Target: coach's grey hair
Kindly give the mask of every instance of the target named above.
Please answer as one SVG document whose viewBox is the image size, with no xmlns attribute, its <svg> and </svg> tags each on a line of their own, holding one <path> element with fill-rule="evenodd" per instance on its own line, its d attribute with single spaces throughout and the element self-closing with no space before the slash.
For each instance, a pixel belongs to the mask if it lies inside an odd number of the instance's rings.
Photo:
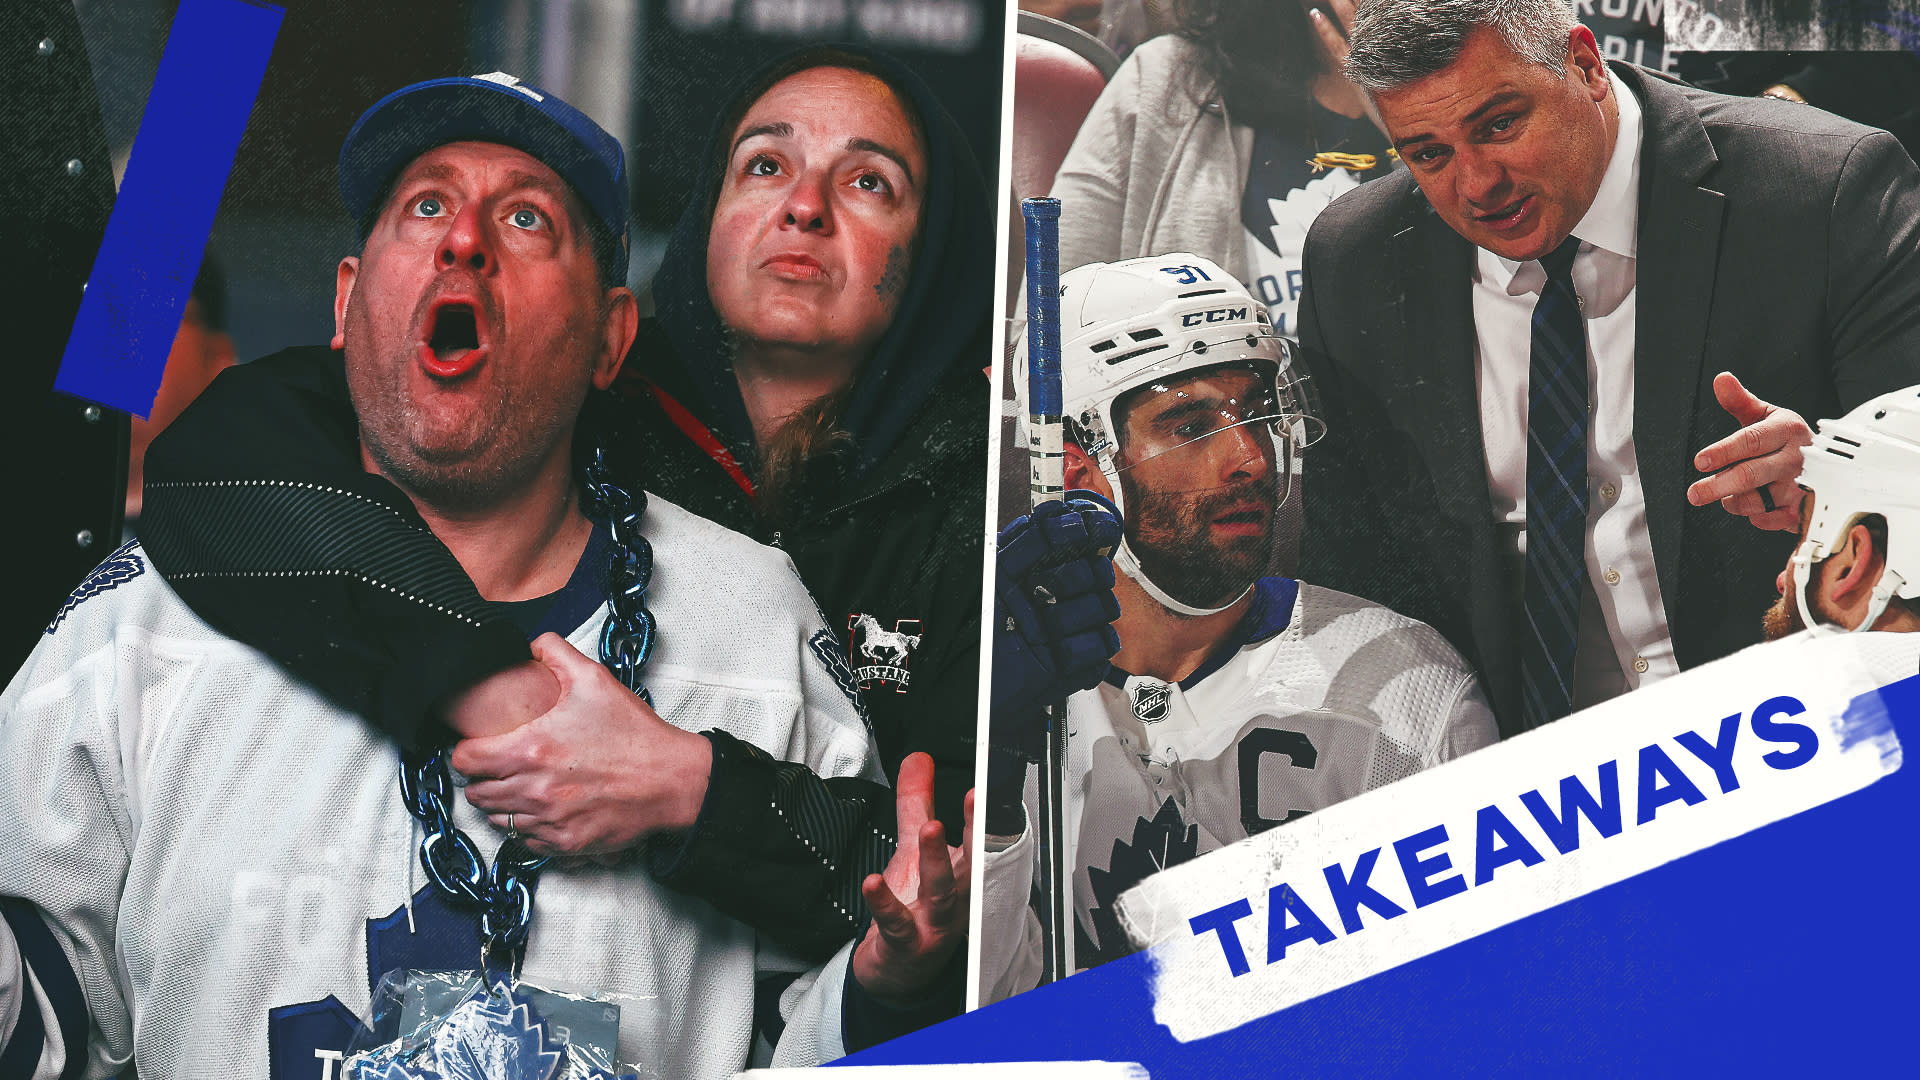
<svg viewBox="0 0 1920 1080">
<path fill-rule="evenodd" d="M 1373 94 L 1392 91 L 1441 71 L 1457 59 L 1473 31 L 1483 26 L 1494 30 L 1518 56 L 1564 77 L 1569 35 L 1577 24 L 1571 0 L 1362 0 L 1355 16 L 1345 68 L 1348 79 Z"/>
</svg>

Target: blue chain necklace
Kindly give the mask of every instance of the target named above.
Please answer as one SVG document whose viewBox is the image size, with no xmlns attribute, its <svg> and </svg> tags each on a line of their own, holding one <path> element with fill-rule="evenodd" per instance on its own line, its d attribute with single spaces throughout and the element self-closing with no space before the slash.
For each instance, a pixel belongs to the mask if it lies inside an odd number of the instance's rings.
<svg viewBox="0 0 1920 1080">
<path fill-rule="evenodd" d="M 490 983 L 496 970 L 515 971 L 525 950 L 540 872 L 548 860 L 529 851 L 517 835 L 510 835 L 501 845 L 490 870 L 476 845 L 452 820 L 453 795 L 445 747 L 426 753 L 402 753 L 400 777 L 403 802 L 425 830 L 418 854 L 428 877 L 455 905 L 479 912 L 483 962 Z M 600 662 L 650 706 L 651 698 L 640 679 L 656 642 L 656 623 L 645 601 L 653 567 L 653 549 L 639 527 L 647 505 L 644 491 L 631 495 L 613 480 L 602 451 L 596 450 L 585 475 L 581 508 L 591 520 L 609 527 L 613 541 L 603 585 L 611 609 L 599 642 Z"/>
</svg>

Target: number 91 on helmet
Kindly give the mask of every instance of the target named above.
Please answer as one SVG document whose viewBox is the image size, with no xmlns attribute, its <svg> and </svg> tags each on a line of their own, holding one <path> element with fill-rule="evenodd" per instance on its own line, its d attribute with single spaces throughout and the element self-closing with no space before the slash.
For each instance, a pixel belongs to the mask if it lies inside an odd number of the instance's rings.
<svg viewBox="0 0 1920 1080">
<path fill-rule="evenodd" d="M 1215 263 L 1187 252 L 1076 267 L 1060 275 L 1062 399 L 1070 439 L 1099 464 L 1121 502 L 1120 475 L 1151 461 L 1172 467 L 1204 453 L 1234 453 L 1216 438 L 1238 430 L 1271 442 L 1272 463 L 1284 478 L 1278 504 L 1287 501 L 1299 453 L 1325 432 L 1293 363 L 1294 344 L 1275 333 L 1264 304 Z M 1023 407 L 1026 400 L 1026 342 L 1021 341 L 1013 374 Z"/>
</svg>

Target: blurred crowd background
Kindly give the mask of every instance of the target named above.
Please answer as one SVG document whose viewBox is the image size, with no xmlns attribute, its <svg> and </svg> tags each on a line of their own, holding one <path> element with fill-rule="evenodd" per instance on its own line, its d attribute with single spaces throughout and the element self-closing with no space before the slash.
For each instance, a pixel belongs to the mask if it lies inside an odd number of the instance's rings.
<svg viewBox="0 0 1920 1080">
<path fill-rule="evenodd" d="M 1606 57 L 1663 71 L 1702 88 L 1730 94 L 1753 95 L 1783 86 L 1809 103 L 1854 120 L 1891 131 L 1912 153 L 1920 144 L 1920 17 L 1893 4 L 1861 4 L 1837 0 L 1708 0 L 1678 5 L 1694 15 L 1672 33 L 1664 23 L 1667 0 L 1574 0 L 1580 19 L 1593 31 Z M 1032 84 L 1053 77 L 1067 51 L 1082 60 L 1082 84 L 1094 96 L 1141 43 L 1165 33 L 1203 39 L 1219 21 L 1257 18 L 1259 8 L 1284 4 L 1313 7 L 1307 0 L 1021 0 L 1015 78 Z M 1062 156 L 1093 98 L 1085 92 L 1045 108 L 1033 97 L 1015 111 L 1021 127 L 1051 129 L 1044 142 L 1059 143 Z M 1025 170 L 1052 172 L 1030 149 Z M 1018 134 L 1015 149 L 1016 173 L 1022 168 Z M 1276 34 L 1284 21 L 1273 19 Z"/>
<path fill-rule="evenodd" d="M 361 112 L 394 88 L 432 77 L 503 70 L 574 103 L 625 144 L 633 185 L 630 281 L 638 288 L 650 281 L 673 223 L 686 203 L 695 162 L 716 112 L 736 82 L 778 53 L 815 41 L 862 41 L 895 53 L 925 78 L 965 129 L 979 161 L 993 161 L 999 130 L 999 81 L 978 78 L 982 65 L 998 66 L 1003 44 L 1004 10 L 992 0 L 407 0 L 291 0 L 207 248 L 226 277 L 228 326 L 237 356 L 244 361 L 293 345 L 323 342 L 330 334 L 334 266 L 358 241 L 338 196 L 335 162 L 343 138 Z M 179 0 L 73 0 L 95 74 L 106 137 L 118 171 L 126 162 Z"/>
</svg>

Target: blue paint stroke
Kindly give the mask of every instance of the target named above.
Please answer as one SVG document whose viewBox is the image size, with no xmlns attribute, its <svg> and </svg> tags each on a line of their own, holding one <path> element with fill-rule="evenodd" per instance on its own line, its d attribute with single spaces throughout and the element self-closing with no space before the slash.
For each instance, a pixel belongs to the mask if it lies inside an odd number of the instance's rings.
<svg viewBox="0 0 1920 1080">
<path fill-rule="evenodd" d="M 1861 741 L 1879 741 L 1883 765 L 1898 769 L 1901 757 L 1901 746 L 1895 734 L 1893 720 L 1894 716 L 1911 717 L 1920 716 L 1920 675 L 1916 675 L 1858 696 L 1851 701 L 1842 716 L 1839 732 L 1841 750 L 1845 751 Z"/>
<path fill-rule="evenodd" d="M 1351 1079 L 1436 1075 L 1484 1078 L 1579 1078 L 1910 1074 L 1917 1056 L 1906 1032 L 1920 1006 L 1920 929 L 1899 905 L 1920 890 L 1920 770 L 1898 770 L 1859 791 L 1221 1034 L 1181 1044 L 1152 1016 L 1156 968 L 1151 952 L 1134 955 L 852 1056 L 847 1065 L 1108 1059 L 1140 1062 L 1159 1080 L 1275 1075 Z M 1920 723 L 1920 679 L 1910 678 L 1870 695 L 1894 726 Z"/>
<path fill-rule="evenodd" d="M 1891 15 L 1896 15 L 1907 25 L 1901 26 L 1879 22 L 1869 22 L 1865 25 L 1881 31 L 1898 42 L 1904 48 L 1920 57 L 1920 18 L 1910 14 L 1898 13 L 1887 13 Z"/>
<path fill-rule="evenodd" d="M 171 28 L 122 185 L 95 262 L 55 384 L 57 390 L 144 417 L 150 412 L 215 216 L 284 14 L 283 9 L 245 0 L 182 0 Z"/>
<path fill-rule="evenodd" d="M 1909 52 L 1920 55 L 1920 16 L 1893 8 L 1880 7 L 1851 13 L 1849 17 L 1828 16 L 1819 20 L 1819 25 L 1829 30 L 1842 26 L 1864 30 L 1877 30 L 1892 39 Z M 1830 5 L 1840 7 L 1853 5 Z"/>
</svg>

